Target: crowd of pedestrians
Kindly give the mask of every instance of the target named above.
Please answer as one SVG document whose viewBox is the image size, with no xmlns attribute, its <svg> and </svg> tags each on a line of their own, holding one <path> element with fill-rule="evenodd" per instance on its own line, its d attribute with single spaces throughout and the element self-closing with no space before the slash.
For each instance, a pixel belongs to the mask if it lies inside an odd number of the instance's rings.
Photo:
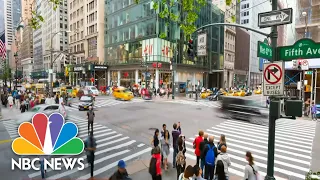
<svg viewBox="0 0 320 180">
<path fill-rule="evenodd" d="M 171 147 L 173 150 L 172 168 L 176 169 L 177 177 L 176 175 L 177 180 L 229 180 L 229 172 L 228 170 L 232 163 L 227 151 L 227 144 L 225 135 L 222 134 L 217 144 L 214 143 L 214 136 L 209 136 L 201 130 L 199 131 L 198 135 L 193 142 L 194 153 L 196 158 L 196 163 L 194 166 L 186 164 L 186 155 L 185 136 L 181 132 L 180 122 L 173 124 L 173 129 L 171 133 L 171 137 L 166 125 L 167 124 L 162 124 L 162 130 L 156 129 L 153 137 L 151 141 L 151 144 L 153 148 L 151 152 L 151 157 L 149 169 L 149 173 L 151 174 L 152 180 L 162 180 L 162 167 L 166 172 L 168 169 L 168 158 Z M 260 179 L 258 168 L 254 163 L 252 155 L 250 151 L 246 152 L 245 157 L 248 163 L 245 167 L 243 180 L 255 180 Z"/>
</svg>

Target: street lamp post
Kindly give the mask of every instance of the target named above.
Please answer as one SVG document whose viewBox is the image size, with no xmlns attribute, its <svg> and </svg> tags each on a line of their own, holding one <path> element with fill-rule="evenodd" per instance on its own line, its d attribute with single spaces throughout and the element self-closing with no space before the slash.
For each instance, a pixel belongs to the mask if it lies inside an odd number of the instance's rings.
<svg viewBox="0 0 320 180">
<path fill-rule="evenodd" d="M 305 99 L 304 82 L 305 72 L 302 70 L 300 74 L 301 76 L 301 99 L 303 103 L 302 104 L 302 111 L 304 115 L 306 113 L 304 113 L 305 111 L 305 105 L 304 101 Z M 304 38 L 307 38 L 307 29 L 308 31 L 307 26 L 307 12 L 302 12 L 302 16 L 305 17 L 305 29 Z M 311 100 L 311 105 L 312 103 L 312 98 Z"/>
<path fill-rule="evenodd" d="M 148 85 L 147 87 L 147 77 L 148 67 L 147 63 L 148 59 L 148 53 L 146 53 L 145 56 L 145 87 L 147 90 Z"/>
<path fill-rule="evenodd" d="M 13 89 L 17 90 L 17 86 L 18 72 L 18 66 L 17 68 L 18 64 L 18 57 L 17 59 L 18 55 L 17 51 L 14 55 L 15 61 L 15 67 L 16 65 L 15 69 L 16 67 L 15 74 L 15 88 Z"/>
<path fill-rule="evenodd" d="M 52 85 L 53 81 L 53 62 L 54 64 L 53 59 L 53 39 L 57 34 L 61 34 L 61 32 L 65 32 L 68 33 L 72 31 L 67 30 L 65 31 L 64 29 L 63 31 L 59 31 L 51 34 L 51 38 L 50 51 L 50 70 L 49 68 L 50 82 L 49 84 L 50 92 L 51 97 L 53 94 L 53 83 Z"/>
</svg>

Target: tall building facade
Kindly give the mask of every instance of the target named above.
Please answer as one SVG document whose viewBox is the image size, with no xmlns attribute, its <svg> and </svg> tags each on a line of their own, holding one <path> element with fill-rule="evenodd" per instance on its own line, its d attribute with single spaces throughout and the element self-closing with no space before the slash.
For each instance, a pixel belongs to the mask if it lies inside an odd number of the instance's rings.
<svg viewBox="0 0 320 180">
<path fill-rule="evenodd" d="M 46 74 L 44 70 L 43 61 L 43 54 L 42 31 L 42 27 L 39 28 L 34 30 L 33 33 L 33 71 L 31 75 L 32 78 L 35 79 L 40 78 L 44 78 Z M 36 2 L 36 6 L 33 7 L 33 9 L 39 13 L 43 13 L 41 12 L 44 11 L 41 7 L 41 0 L 37 0 Z"/>
<path fill-rule="evenodd" d="M 13 28 L 15 29 L 20 25 L 21 19 L 21 2 L 24 0 L 12 0 L 13 16 Z"/>
<path fill-rule="evenodd" d="M 10 51 L 12 43 L 13 43 L 14 37 L 13 17 L 12 6 L 12 0 L 4 0 L 4 13 L 5 27 L 6 45 L 8 50 Z"/>
<path fill-rule="evenodd" d="M 24 24 L 28 24 L 29 20 L 32 18 L 32 14 L 33 4 L 34 0 L 21 0 L 21 20 Z"/>
<path fill-rule="evenodd" d="M 234 86 L 234 73 L 235 53 L 235 47 L 236 31 L 235 27 L 229 26 L 225 26 L 224 39 L 224 70 L 223 83 L 224 81 L 223 87 L 230 87 Z M 212 0 L 213 4 L 218 6 L 225 14 L 225 23 L 234 23 L 232 17 L 236 15 L 237 0 L 232 0 L 230 5 L 226 7 L 226 2 L 223 0 Z"/>
<path fill-rule="evenodd" d="M 140 1 L 137 5 L 133 0 L 123 1 L 107 0 L 105 14 L 106 25 L 105 46 L 105 53 L 106 61 L 109 66 L 108 79 L 108 85 L 112 85 L 131 86 L 135 84 L 139 84 L 144 87 L 146 86 L 158 88 L 159 87 L 170 87 L 174 84 L 174 89 L 177 94 L 182 94 L 196 86 L 217 87 L 222 84 L 219 80 L 223 66 L 224 27 L 211 27 L 202 32 L 207 34 L 207 42 L 208 50 L 205 56 L 191 58 L 187 54 L 187 44 L 181 45 L 177 53 L 177 42 L 188 39 L 180 38 L 180 30 L 177 24 L 172 22 L 167 27 L 165 21 L 159 17 L 157 11 L 164 9 L 161 4 L 157 10 L 153 9 L 153 2 L 149 0 Z M 212 2 L 208 2 L 208 4 L 200 11 L 199 18 L 196 23 L 198 27 L 215 22 L 224 22 L 224 16 L 220 9 L 213 7 Z M 171 60 L 175 67 L 174 76 L 174 83 L 172 83 L 172 70 L 170 67 Z M 195 36 L 193 41 L 196 49 L 197 36 Z M 181 6 L 177 5 L 178 8 L 171 9 L 173 12 L 178 10 Z M 159 38 L 160 34 L 165 34 L 165 38 Z M 141 66 L 144 62 L 147 66 Z"/>
<path fill-rule="evenodd" d="M 57 78 L 64 78 L 64 71 L 65 57 L 63 53 L 68 53 L 68 30 L 69 32 L 68 23 L 68 15 L 67 0 L 61 1 L 56 10 L 53 9 L 51 3 L 47 3 L 46 1 L 39 1 L 37 5 L 38 7 L 37 11 L 41 13 L 41 14 L 45 20 L 41 25 L 39 29 L 34 31 L 34 61 L 36 68 L 33 76 L 41 76 L 39 77 L 34 77 L 34 79 L 47 78 L 47 72 L 49 71 L 51 63 L 51 57 L 53 62 L 53 71 L 56 75 Z M 52 57 L 50 56 L 52 51 Z"/>
<path fill-rule="evenodd" d="M 105 33 L 104 31 L 105 25 L 104 14 L 105 6 L 104 8 L 105 2 L 104 1 L 94 0 L 89 1 L 83 0 L 68 0 L 69 17 L 69 28 L 73 32 L 69 34 L 69 51 L 72 57 L 73 63 L 79 66 L 85 66 L 84 64 L 96 63 L 101 64 L 105 62 L 104 54 L 104 43 L 105 45 L 104 37 Z M 103 75 L 103 79 L 100 75 L 95 76 L 96 72 L 94 72 L 88 75 L 83 77 L 82 72 L 70 72 L 69 80 L 73 82 L 73 84 L 78 84 L 77 78 L 81 77 L 82 82 L 89 81 L 92 75 L 96 77 L 95 80 L 95 84 L 98 86 L 106 86 L 106 80 Z"/>
<path fill-rule="evenodd" d="M 296 23 L 295 27 L 296 33 L 296 38 L 297 40 L 305 37 L 313 39 L 316 42 L 320 42 L 320 28 L 319 30 L 320 24 L 320 10 L 319 12 L 320 4 L 320 0 L 297 0 L 296 7 L 297 11 L 296 12 Z M 304 11 L 306 16 L 302 16 Z M 305 33 L 306 28 L 307 29 L 307 33 Z"/>
</svg>

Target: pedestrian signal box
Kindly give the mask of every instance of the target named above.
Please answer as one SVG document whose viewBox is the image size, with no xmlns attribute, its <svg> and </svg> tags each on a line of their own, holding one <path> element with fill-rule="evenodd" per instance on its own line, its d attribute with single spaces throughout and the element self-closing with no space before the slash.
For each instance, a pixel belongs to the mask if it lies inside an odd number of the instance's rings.
<svg viewBox="0 0 320 180">
<path fill-rule="evenodd" d="M 285 115 L 288 116 L 298 117 L 302 117 L 302 100 L 287 100 L 285 103 Z"/>
</svg>

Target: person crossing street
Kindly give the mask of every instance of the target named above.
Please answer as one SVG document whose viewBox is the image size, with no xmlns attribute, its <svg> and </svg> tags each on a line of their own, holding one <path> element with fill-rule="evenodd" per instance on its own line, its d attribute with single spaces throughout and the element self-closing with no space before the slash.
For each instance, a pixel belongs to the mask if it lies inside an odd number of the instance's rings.
<svg viewBox="0 0 320 180">
<path fill-rule="evenodd" d="M 91 132 L 93 132 L 93 125 L 95 114 L 92 107 L 93 106 L 89 106 L 89 111 L 87 112 L 88 126 L 88 135 L 90 131 L 89 130 L 91 125 Z"/>
<path fill-rule="evenodd" d="M 96 140 L 93 135 L 93 131 L 91 131 L 89 136 L 85 142 L 85 149 L 87 157 L 88 164 L 90 165 L 91 178 L 93 177 L 94 163 L 95 157 L 95 153 L 97 145 Z"/>
</svg>

